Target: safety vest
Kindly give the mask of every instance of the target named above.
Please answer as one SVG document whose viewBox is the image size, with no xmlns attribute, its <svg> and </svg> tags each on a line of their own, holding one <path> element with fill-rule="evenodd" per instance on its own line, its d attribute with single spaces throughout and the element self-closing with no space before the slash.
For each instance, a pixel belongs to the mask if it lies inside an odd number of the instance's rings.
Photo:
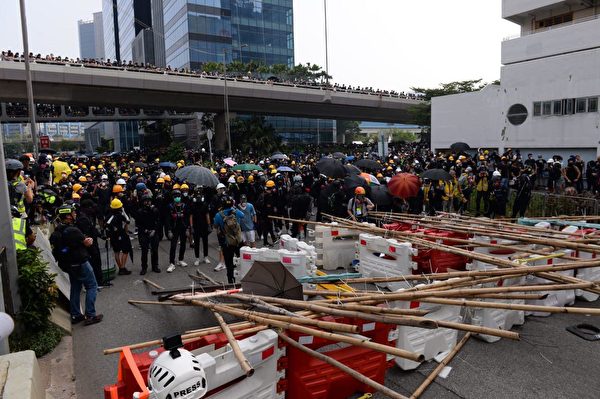
<svg viewBox="0 0 600 399">
<path fill-rule="evenodd" d="M 13 234 L 16 250 L 23 250 L 27 249 L 26 236 L 26 219 L 14 217 L 12 220 Z"/>
<path fill-rule="evenodd" d="M 454 183 L 451 181 L 446 181 L 444 185 L 444 195 L 442 199 L 446 201 L 450 199 L 453 195 L 454 191 Z"/>
<path fill-rule="evenodd" d="M 477 181 L 476 190 L 479 192 L 487 192 L 489 187 L 487 177 L 482 177 L 484 178 L 480 178 L 478 182 Z"/>
<path fill-rule="evenodd" d="M 23 194 L 19 194 L 19 198 L 14 200 L 14 204 L 17 208 L 19 212 L 23 214 L 26 212 L 25 205 L 24 196 Z M 17 180 L 13 182 L 11 182 L 11 183 L 14 189 L 16 190 L 16 186 L 22 181 Z"/>
</svg>

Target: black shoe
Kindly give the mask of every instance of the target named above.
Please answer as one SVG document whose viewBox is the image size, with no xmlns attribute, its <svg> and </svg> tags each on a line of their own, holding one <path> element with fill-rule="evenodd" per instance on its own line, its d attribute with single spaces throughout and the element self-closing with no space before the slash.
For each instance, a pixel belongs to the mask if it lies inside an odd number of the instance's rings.
<svg viewBox="0 0 600 399">
<path fill-rule="evenodd" d="M 98 286 L 105 288 L 113 286 L 113 284 L 111 282 L 107 281 L 102 283 Z"/>
<path fill-rule="evenodd" d="M 140 271 L 140 275 L 145 275 L 147 271 L 145 270 L 147 269 L 143 269 Z"/>
<path fill-rule="evenodd" d="M 126 268 L 123 268 L 119 269 L 118 275 L 130 275 L 132 272 Z"/>
<path fill-rule="evenodd" d="M 101 314 L 97 314 L 96 316 L 90 317 L 86 317 L 85 320 L 84 324 L 87 326 L 88 325 L 95 324 L 101 322 L 103 318 L 103 315 Z"/>
<path fill-rule="evenodd" d="M 81 315 L 74 317 L 72 315 L 71 320 L 71 324 L 77 324 L 86 319 L 84 315 Z"/>
<path fill-rule="evenodd" d="M 156 267 L 153 267 L 152 270 L 152 272 L 158 273 L 162 273 L 161 272 L 160 268 Z"/>
</svg>

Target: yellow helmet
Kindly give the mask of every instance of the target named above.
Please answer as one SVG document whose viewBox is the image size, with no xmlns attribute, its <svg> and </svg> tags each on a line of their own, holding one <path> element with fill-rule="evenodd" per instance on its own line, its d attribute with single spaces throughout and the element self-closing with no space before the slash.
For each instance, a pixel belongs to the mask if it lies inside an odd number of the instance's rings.
<svg viewBox="0 0 600 399">
<path fill-rule="evenodd" d="M 135 171 L 136 173 L 140 173 L 141 172 L 141 168 L 137 167 L 136 166 Z"/>
<path fill-rule="evenodd" d="M 82 189 L 82 185 L 78 183 L 76 184 L 74 184 L 72 188 L 74 192 L 77 192 L 81 190 Z"/>
<path fill-rule="evenodd" d="M 79 194 L 75 192 L 73 192 L 72 195 L 72 199 L 74 200 L 79 199 L 81 198 Z"/>
<path fill-rule="evenodd" d="M 122 202 L 118 199 L 113 199 L 110 204 L 110 208 L 113 209 L 121 209 L 123 206 Z"/>
<path fill-rule="evenodd" d="M 121 174 L 121 177 L 124 178 L 129 178 L 129 175 L 125 172 Z"/>
<path fill-rule="evenodd" d="M 158 184 L 162 184 L 166 181 L 164 179 L 159 177 L 158 179 L 157 177 L 156 183 Z"/>
<path fill-rule="evenodd" d="M 96 169 L 96 167 L 92 165 L 90 168 L 91 171 L 95 171 Z"/>
<path fill-rule="evenodd" d="M 167 181 L 170 182 L 172 180 L 170 176 L 171 175 L 165 175 L 163 178 L 166 183 Z"/>
<path fill-rule="evenodd" d="M 270 173 L 273 175 L 277 173 L 277 169 L 273 168 L 274 169 L 271 169 Z"/>
<path fill-rule="evenodd" d="M 180 189 L 183 190 L 189 190 L 189 186 L 185 183 L 183 184 L 181 184 Z"/>
<path fill-rule="evenodd" d="M 394 169 L 390 166 L 388 166 L 386 170 L 390 171 Z"/>
<path fill-rule="evenodd" d="M 173 185 L 173 190 L 177 190 L 181 188 L 181 187 L 180 185 L 176 183 L 176 184 Z"/>
<path fill-rule="evenodd" d="M 83 164 L 82 167 L 82 169 L 87 169 L 87 165 Z"/>
<path fill-rule="evenodd" d="M 237 183 L 243 183 L 244 181 L 244 177 L 242 176 L 238 176 L 236 179 Z"/>
<path fill-rule="evenodd" d="M 86 176 L 80 176 L 78 179 L 78 181 L 83 182 L 87 182 L 87 180 Z"/>
<path fill-rule="evenodd" d="M 177 168 L 181 168 L 185 165 L 184 164 L 180 162 L 178 163 L 177 164 Z"/>
<path fill-rule="evenodd" d="M 160 162 L 160 158 L 155 158 L 155 162 L 158 163 Z"/>
<path fill-rule="evenodd" d="M 293 160 L 291 163 L 292 166 L 295 166 L 296 164 L 295 160 L 294 162 Z"/>
<path fill-rule="evenodd" d="M 383 178 L 384 176 L 380 173 L 378 173 L 376 177 L 379 179 Z"/>
<path fill-rule="evenodd" d="M 272 180 L 268 180 L 266 183 L 266 187 L 268 188 L 272 188 L 275 187 L 275 182 Z"/>
<path fill-rule="evenodd" d="M 99 164 L 97 167 L 97 169 L 104 169 L 104 165 L 103 164 Z"/>
<path fill-rule="evenodd" d="M 227 172 L 226 168 L 221 168 L 220 171 L 221 175 L 222 174 L 228 173 Z"/>
<path fill-rule="evenodd" d="M 254 177 L 253 175 L 249 175 L 247 180 L 249 181 L 247 182 L 252 182 L 254 181 Z"/>
</svg>

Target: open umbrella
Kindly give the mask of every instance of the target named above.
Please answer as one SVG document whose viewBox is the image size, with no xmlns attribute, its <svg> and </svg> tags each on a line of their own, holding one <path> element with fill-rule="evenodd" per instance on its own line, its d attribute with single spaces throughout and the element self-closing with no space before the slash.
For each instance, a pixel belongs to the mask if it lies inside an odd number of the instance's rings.
<svg viewBox="0 0 600 399">
<path fill-rule="evenodd" d="M 345 159 L 346 157 L 346 155 L 340 152 L 335 152 L 332 154 L 333 158 L 340 159 Z"/>
<path fill-rule="evenodd" d="M 355 156 L 353 155 L 348 156 L 346 157 L 346 161 L 353 161 L 355 160 Z"/>
<path fill-rule="evenodd" d="M 450 147 L 451 150 L 457 153 L 462 152 L 469 150 L 470 150 L 470 146 L 466 143 L 462 142 L 455 142 L 457 143 L 453 143 Z"/>
<path fill-rule="evenodd" d="M 54 161 L 53 164 L 53 171 L 54 183 L 58 183 L 61 180 L 62 176 L 61 176 L 63 172 L 69 175 L 73 172 L 72 171 L 70 167 L 66 162 L 62 161 Z"/>
<path fill-rule="evenodd" d="M 229 166 L 234 166 L 238 164 L 233 160 L 234 159 L 229 158 L 226 158 L 222 161 Z"/>
<path fill-rule="evenodd" d="M 287 166 L 281 166 L 277 168 L 278 173 L 279 172 L 295 172 L 295 170 Z"/>
<path fill-rule="evenodd" d="M 371 174 L 367 173 L 361 173 L 359 176 L 363 178 L 369 185 L 379 185 L 381 184 L 377 178 Z"/>
<path fill-rule="evenodd" d="M 381 186 L 375 186 L 371 187 L 371 191 L 369 197 L 375 205 L 379 208 L 389 207 L 392 203 L 392 197 L 389 192 L 388 188 L 385 186 L 379 185 Z"/>
<path fill-rule="evenodd" d="M 52 155 L 57 153 L 57 151 L 53 149 L 49 148 L 43 148 L 38 151 L 41 153 L 43 153 Z"/>
<path fill-rule="evenodd" d="M 215 187 L 219 182 L 218 180 L 210 170 L 204 167 L 196 165 L 190 165 L 192 166 L 187 166 L 180 169 L 174 175 L 179 179 L 195 185 L 199 185 L 207 187 Z"/>
<path fill-rule="evenodd" d="M 270 158 L 272 160 L 283 160 L 288 159 L 287 155 L 277 152 L 273 154 L 272 155 Z"/>
<path fill-rule="evenodd" d="M 419 179 L 416 175 L 408 173 L 399 173 L 392 178 L 388 183 L 388 189 L 390 194 L 396 197 L 402 198 L 404 199 L 416 196 L 419 191 L 421 184 Z"/>
<path fill-rule="evenodd" d="M 450 174 L 446 171 L 442 169 L 429 169 L 425 171 L 420 175 L 423 179 L 427 178 L 433 180 L 451 180 L 452 178 Z"/>
<path fill-rule="evenodd" d="M 145 168 L 147 167 L 147 164 L 143 162 L 136 162 L 135 164 L 134 162 L 134 167 Z"/>
<path fill-rule="evenodd" d="M 177 167 L 173 162 L 160 162 L 159 165 L 162 168 L 169 168 L 173 169 Z"/>
<path fill-rule="evenodd" d="M 251 268 L 241 281 L 242 289 L 245 294 L 284 298 L 299 300 L 303 300 L 303 291 L 302 286 L 284 265 L 280 262 L 271 262 L 255 261 Z"/>
<path fill-rule="evenodd" d="M 361 177 L 357 175 L 350 175 L 352 176 L 347 176 L 344 180 L 344 187 L 347 193 L 353 195 L 354 195 L 354 191 L 358 186 L 368 189 L 369 187 L 368 183 Z"/>
<path fill-rule="evenodd" d="M 380 170 L 383 166 L 377 162 L 373 160 L 367 159 L 362 159 L 358 161 L 354 164 L 359 168 L 374 171 Z"/>
<path fill-rule="evenodd" d="M 323 158 L 317 162 L 316 167 L 320 173 L 328 177 L 335 178 L 344 178 L 346 175 L 346 170 L 341 162 L 335 159 L 331 158 Z"/>
<path fill-rule="evenodd" d="M 232 170 L 235 171 L 253 171 L 255 170 L 260 171 L 264 170 L 261 167 L 255 164 L 240 164 L 233 166 Z"/>
<path fill-rule="evenodd" d="M 356 167 L 356 166 L 348 164 L 347 164 L 343 166 L 346 170 L 348 175 L 360 175 L 361 171 L 361 170 Z"/>
</svg>

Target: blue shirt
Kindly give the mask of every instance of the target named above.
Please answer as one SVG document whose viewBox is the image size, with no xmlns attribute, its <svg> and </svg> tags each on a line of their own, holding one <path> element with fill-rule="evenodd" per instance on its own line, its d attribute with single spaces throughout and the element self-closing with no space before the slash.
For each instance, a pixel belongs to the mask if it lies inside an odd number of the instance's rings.
<svg viewBox="0 0 600 399">
<path fill-rule="evenodd" d="M 225 216 L 229 216 L 235 209 L 235 212 L 236 218 L 241 227 L 242 220 L 244 217 L 244 213 L 239 210 L 235 208 L 230 208 L 228 209 L 221 211 L 223 212 L 218 212 L 215 216 L 214 220 L 214 224 L 221 232 L 223 229 L 224 225 L 224 221 L 222 216 L 221 213 L 224 213 Z"/>
<path fill-rule="evenodd" d="M 256 215 L 255 209 L 253 205 L 249 203 L 246 203 L 246 207 L 245 209 L 239 208 L 242 213 L 245 215 L 240 223 L 240 226 L 242 231 L 250 231 L 254 230 L 254 224 L 253 220 Z"/>
</svg>

